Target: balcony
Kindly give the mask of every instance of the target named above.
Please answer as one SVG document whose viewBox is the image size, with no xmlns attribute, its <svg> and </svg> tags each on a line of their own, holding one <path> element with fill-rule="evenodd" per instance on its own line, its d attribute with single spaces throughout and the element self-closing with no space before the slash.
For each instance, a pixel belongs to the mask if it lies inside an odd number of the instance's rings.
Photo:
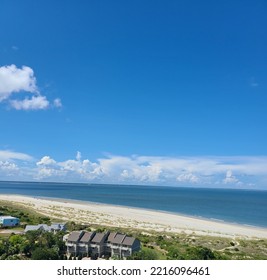
<svg viewBox="0 0 267 280">
<path fill-rule="evenodd" d="M 79 243 L 78 246 L 81 247 L 87 247 L 88 245 L 84 243 Z"/>
<path fill-rule="evenodd" d="M 121 247 L 117 245 L 111 245 L 110 247 L 113 249 L 119 249 Z"/>
<path fill-rule="evenodd" d="M 121 250 L 126 251 L 130 251 L 130 248 L 128 247 L 121 247 Z"/>
<path fill-rule="evenodd" d="M 90 244 L 90 247 L 93 248 L 99 248 L 100 246 L 101 245 L 94 244 Z"/>
</svg>

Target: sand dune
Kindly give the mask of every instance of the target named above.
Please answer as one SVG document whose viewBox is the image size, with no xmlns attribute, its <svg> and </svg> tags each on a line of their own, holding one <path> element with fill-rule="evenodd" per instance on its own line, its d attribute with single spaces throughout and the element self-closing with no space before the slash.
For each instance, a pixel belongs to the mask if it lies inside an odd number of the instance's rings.
<svg viewBox="0 0 267 280">
<path fill-rule="evenodd" d="M 267 238 L 267 228 L 262 228 L 245 226 L 221 222 L 205 219 L 201 219 L 157 211 L 148 210 L 101 204 L 86 202 L 58 199 L 51 199 L 14 195 L 0 195 L 0 200 L 10 201 L 20 205 L 26 206 L 38 212 L 49 216 L 56 220 L 74 221 L 78 223 L 97 224 L 105 226 L 111 226 L 133 228 L 147 231 L 151 231 L 180 233 L 182 232 L 192 234 L 232 237 L 253 238 Z"/>
</svg>

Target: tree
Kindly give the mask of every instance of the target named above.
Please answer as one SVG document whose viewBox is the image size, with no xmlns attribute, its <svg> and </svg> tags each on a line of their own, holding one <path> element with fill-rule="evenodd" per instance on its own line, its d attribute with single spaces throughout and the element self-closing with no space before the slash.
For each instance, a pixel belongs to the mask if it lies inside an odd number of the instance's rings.
<svg viewBox="0 0 267 280">
<path fill-rule="evenodd" d="M 31 253 L 32 246 L 31 245 L 27 239 L 26 241 L 21 244 L 20 243 L 19 249 L 20 253 L 26 255 L 24 256 L 30 257 Z"/>
<path fill-rule="evenodd" d="M 205 247 L 199 246 L 198 247 L 194 247 L 187 249 L 187 259 L 196 260 L 211 260 L 216 259 L 216 257 L 214 253 L 213 253 L 211 249 Z"/>
<path fill-rule="evenodd" d="M 143 248 L 141 251 L 137 252 L 136 252 L 131 256 L 126 259 L 139 260 L 155 260 L 159 259 L 159 257 L 157 253 L 153 250 L 148 248 Z"/>
<path fill-rule="evenodd" d="M 25 238 L 23 236 L 19 235 L 12 235 L 9 237 L 9 241 L 11 245 L 18 245 L 24 242 L 25 240 Z"/>
<path fill-rule="evenodd" d="M 30 257 L 34 260 L 55 260 L 59 259 L 58 255 L 57 254 L 53 249 L 48 249 L 39 247 L 35 249 L 34 250 L 32 253 L 32 257 Z"/>
<path fill-rule="evenodd" d="M 178 248 L 174 247 L 170 247 L 167 254 L 167 259 L 174 260 L 183 260 L 184 258 L 181 254 Z"/>
<path fill-rule="evenodd" d="M 0 241 L 0 256 L 6 252 L 6 242 L 5 242 L 1 240 Z"/>
</svg>

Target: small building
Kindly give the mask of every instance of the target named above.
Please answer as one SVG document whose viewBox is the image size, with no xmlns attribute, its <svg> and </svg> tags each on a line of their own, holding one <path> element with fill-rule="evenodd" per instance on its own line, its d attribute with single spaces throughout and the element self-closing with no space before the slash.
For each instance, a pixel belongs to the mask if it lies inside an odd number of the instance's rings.
<svg viewBox="0 0 267 280">
<path fill-rule="evenodd" d="M 0 227 L 13 227 L 19 225 L 20 221 L 19 218 L 14 217 L 10 216 L 0 216 Z"/>
<path fill-rule="evenodd" d="M 52 232 L 55 233 L 61 231 L 65 231 L 66 229 L 66 228 L 65 224 L 55 223 L 54 223 L 50 225 L 52 226 L 48 226 L 47 224 L 29 225 L 26 226 L 24 232 L 32 231 L 36 230 L 40 230 L 48 232 Z"/>
</svg>

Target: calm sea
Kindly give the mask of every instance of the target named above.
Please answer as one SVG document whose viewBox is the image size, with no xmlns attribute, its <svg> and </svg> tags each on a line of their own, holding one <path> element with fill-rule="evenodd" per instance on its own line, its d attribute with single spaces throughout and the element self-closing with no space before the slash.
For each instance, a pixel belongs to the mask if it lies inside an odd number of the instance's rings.
<svg viewBox="0 0 267 280">
<path fill-rule="evenodd" d="M 78 184 L 64 183 L 45 183 L 11 182 L 0 182 L 0 194 L 16 194 L 32 196 L 71 199 L 77 200 L 142 208 L 178 213 L 198 217 L 221 220 L 223 221 L 254 226 L 267 227 L 267 191 L 243 190 L 215 189 L 211 189 L 180 187 L 137 186 L 121 185 Z"/>
</svg>

